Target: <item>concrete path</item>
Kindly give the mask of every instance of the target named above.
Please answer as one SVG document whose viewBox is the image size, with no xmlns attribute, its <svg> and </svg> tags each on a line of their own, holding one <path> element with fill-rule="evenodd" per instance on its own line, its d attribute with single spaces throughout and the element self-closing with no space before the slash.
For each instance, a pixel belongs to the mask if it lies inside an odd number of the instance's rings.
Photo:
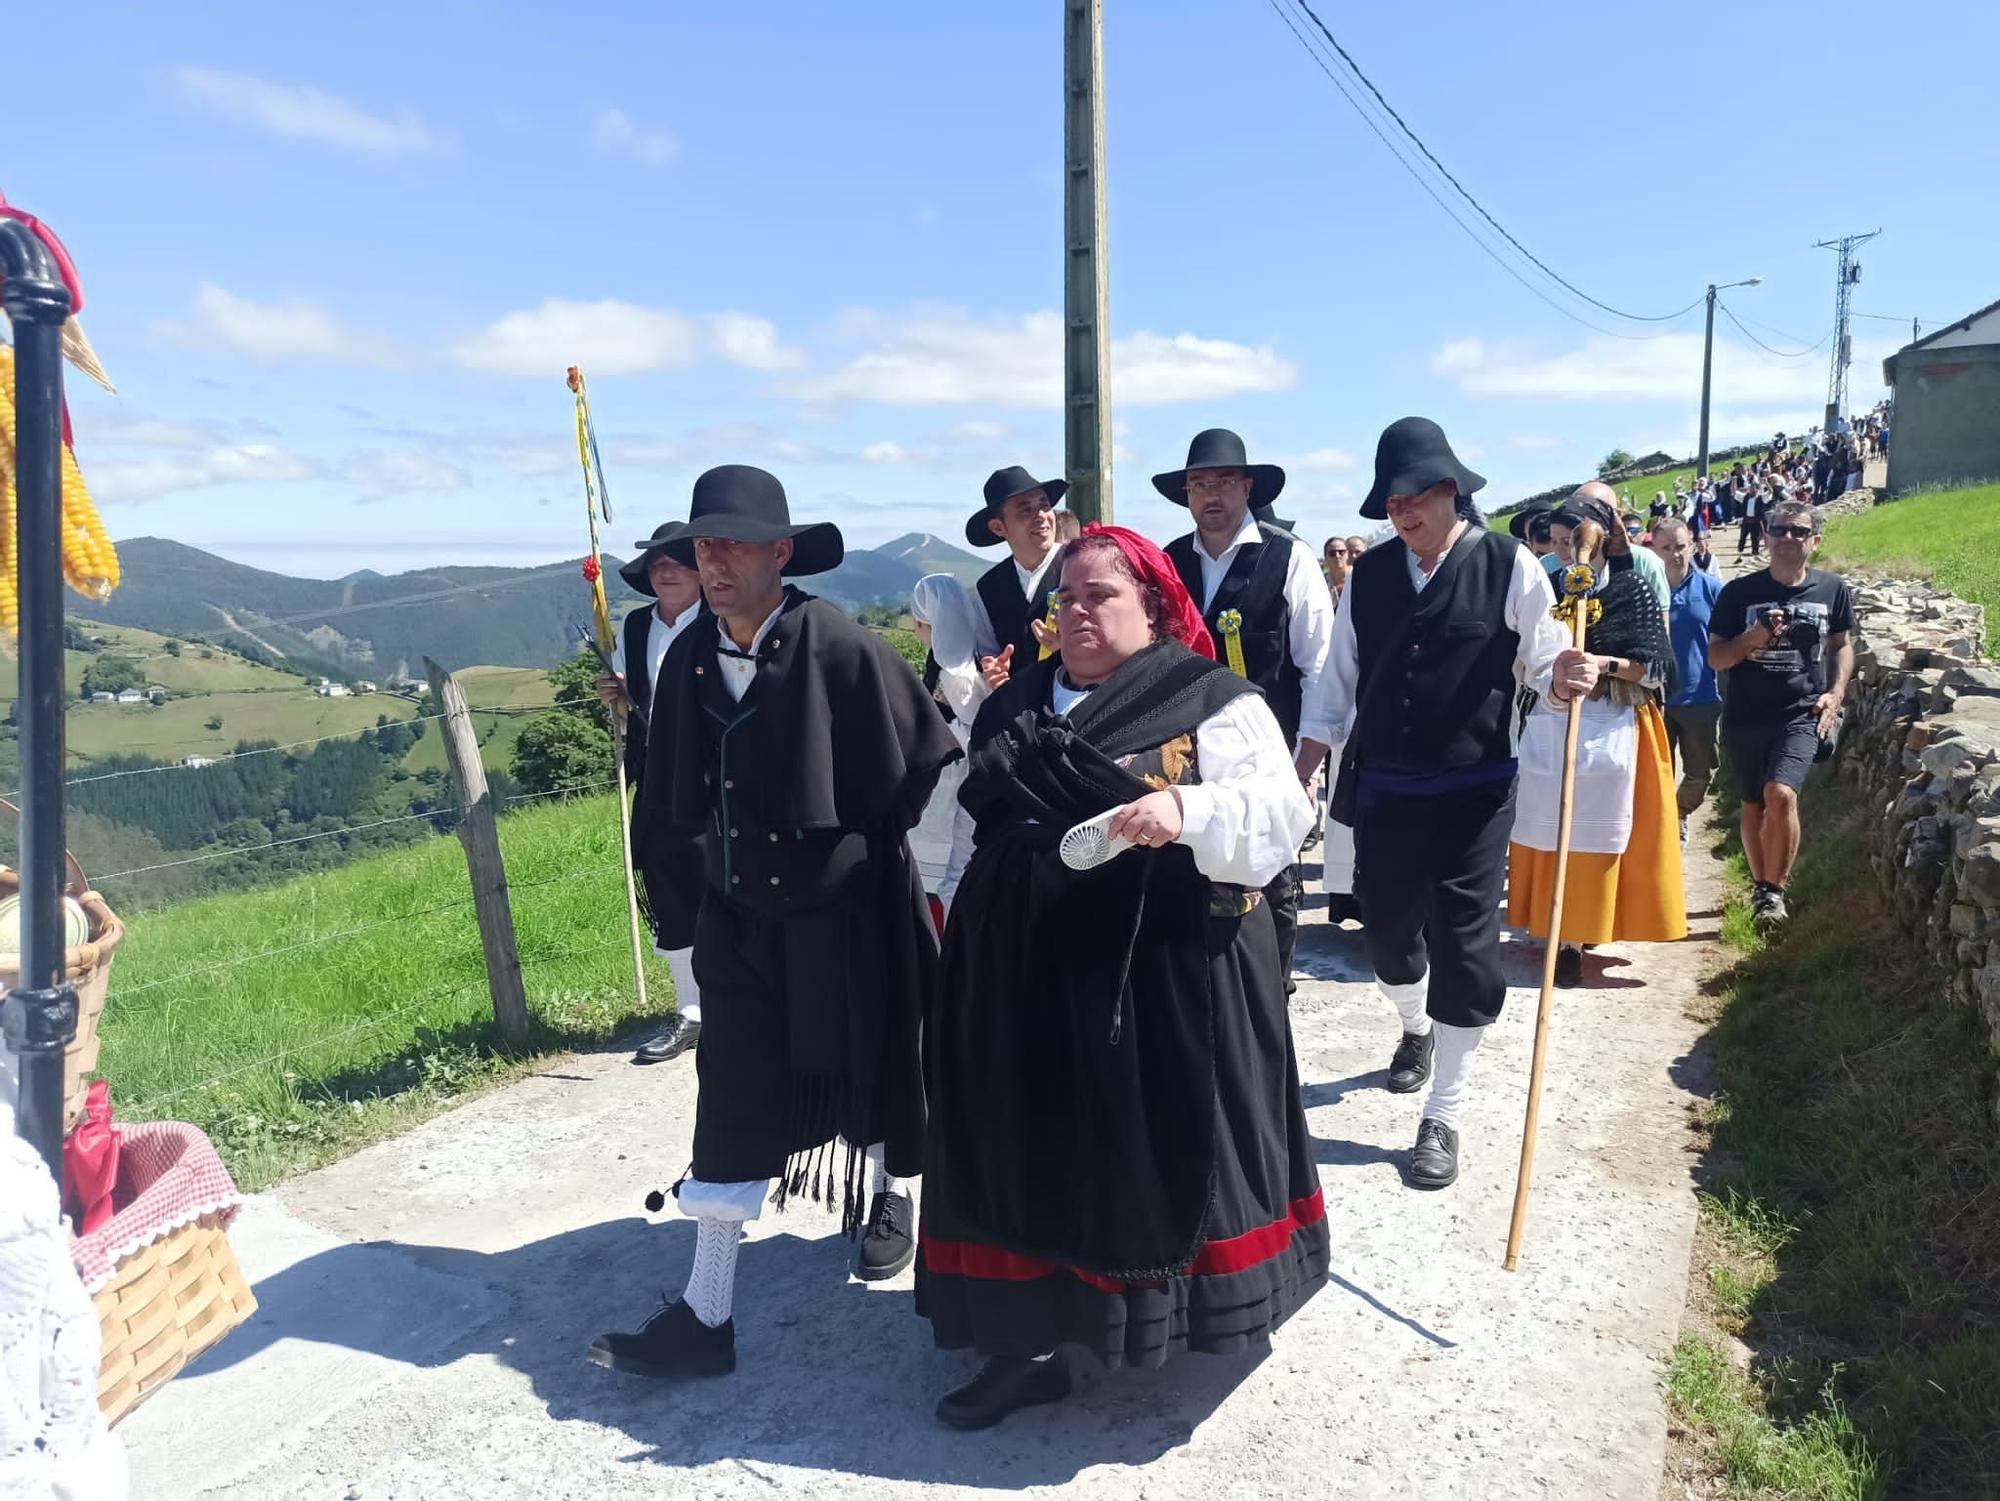
<svg viewBox="0 0 2000 1501">
<path fill-rule="evenodd" d="M 677 1216 L 650 1223 L 641 1202 L 686 1163 L 694 1092 L 692 1063 L 638 1070 L 620 1053 L 578 1057 L 253 1201 L 232 1238 L 262 1303 L 260 1315 L 123 1425 L 141 1497 L 417 1501 L 685 1496 L 911 1497 L 1057 1488 L 1077 1496 L 1234 1498 L 1255 1496 L 1653 1498 L 1666 1438 L 1659 1376 L 1681 1315 L 1695 1208 L 1683 1116 L 1696 1026 L 1683 1016 L 1717 927 L 1716 864 L 1705 852 L 1691 860 L 1692 942 L 1594 954 L 1587 988 L 1559 993 L 1530 1228 L 1520 1271 L 1501 1270 L 1532 1039 L 1538 949 L 1509 944 L 1510 1006 L 1479 1056 L 1457 1188 L 1420 1195 L 1400 1182 L 1420 1103 L 1381 1089 L 1397 1026 L 1367 981 L 1359 934 L 1308 915 L 1293 1022 L 1334 1237 L 1326 1288 L 1255 1358 L 1182 1358 L 1158 1373 L 1087 1374 L 1075 1400 L 970 1437 L 936 1427 L 929 1406 L 971 1363 L 933 1349 L 904 1279 L 868 1289 L 845 1275 L 851 1251 L 817 1210 L 765 1218 L 746 1241 L 738 1280 L 739 1372 L 678 1390 L 601 1371 L 581 1358 L 594 1333 L 633 1325 L 684 1278 L 693 1231 Z"/>
</svg>

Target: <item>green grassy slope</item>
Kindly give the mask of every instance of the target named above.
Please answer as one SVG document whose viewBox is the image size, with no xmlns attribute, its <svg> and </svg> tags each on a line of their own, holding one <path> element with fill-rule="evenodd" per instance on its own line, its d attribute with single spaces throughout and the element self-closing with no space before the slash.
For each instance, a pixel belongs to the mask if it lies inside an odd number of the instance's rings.
<svg viewBox="0 0 2000 1501">
<path fill-rule="evenodd" d="M 460 844 L 446 836 L 273 887 L 206 898 L 134 916 L 114 969 L 100 1066 L 121 1119 L 173 1118 L 197 1123 L 214 1139 L 245 1187 L 261 1186 L 405 1126 L 462 1093 L 513 1076 L 534 1056 L 603 1040 L 631 1023 L 636 1013 L 615 801 L 600 797 L 523 808 L 500 823 L 522 965 L 537 1029 L 526 1048 L 502 1051 L 492 1030 L 483 962 Z M 666 969 L 648 953 L 650 1011 L 664 1010 L 672 995 Z"/>
<path fill-rule="evenodd" d="M 2000 651 L 2000 485 L 1983 485 L 1917 495 L 1830 523 L 1817 564 L 1835 570 L 1866 570 L 1908 577 L 1923 577 L 1985 606 L 1988 619 L 1987 652 Z"/>
<path fill-rule="evenodd" d="M 408 700 L 382 694 L 337 698 L 318 698 L 299 679 L 287 679 L 294 686 L 286 693 L 219 693 L 166 701 L 164 705 L 71 704 L 67 716 L 70 763 L 75 768 L 109 755 L 142 755 L 161 760 L 178 760 L 191 755 L 221 756 L 243 741 L 267 739 L 285 744 L 372 728 L 381 714 L 397 720 L 412 718 L 418 709 Z M 206 722 L 220 715 L 221 729 L 209 730 Z"/>
</svg>

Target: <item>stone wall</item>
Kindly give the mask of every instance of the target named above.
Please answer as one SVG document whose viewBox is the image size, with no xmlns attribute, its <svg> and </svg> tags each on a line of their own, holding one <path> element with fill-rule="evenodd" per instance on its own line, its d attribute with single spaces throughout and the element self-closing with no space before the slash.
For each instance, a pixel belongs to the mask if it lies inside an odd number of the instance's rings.
<svg viewBox="0 0 2000 1501">
<path fill-rule="evenodd" d="M 1840 776 L 1882 814 L 1869 834 L 1869 859 L 1904 927 L 1950 974 L 1954 998 L 1979 1008 L 1996 1055 L 2000 1055 L 2000 669 L 1983 660 L 1984 609 L 1925 583 L 1851 577 L 1857 612 L 1857 665 L 1837 760 Z M 1848 508 L 1857 498 L 1851 494 L 1825 509 Z"/>
</svg>

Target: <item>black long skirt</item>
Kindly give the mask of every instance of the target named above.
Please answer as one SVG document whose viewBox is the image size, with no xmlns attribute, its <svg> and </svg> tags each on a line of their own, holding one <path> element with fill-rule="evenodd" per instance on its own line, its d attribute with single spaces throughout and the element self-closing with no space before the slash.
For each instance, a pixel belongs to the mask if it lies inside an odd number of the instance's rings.
<svg viewBox="0 0 2000 1501">
<path fill-rule="evenodd" d="M 1213 1122 L 1209 1188 L 1192 1257 L 1160 1276 L 1117 1277 L 1007 1244 L 1006 1226 L 981 1227 L 953 1215 L 952 1202 L 978 1201 L 978 1193 L 955 1193 L 951 1175 L 981 1168 L 933 1154 L 928 1167 L 916 1286 L 918 1311 L 930 1319 L 938 1346 L 996 1355 L 1040 1355 L 1066 1343 L 1083 1346 L 1109 1366 L 1159 1367 L 1174 1352 L 1232 1353 L 1266 1337 L 1325 1284 L 1329 1255 L 1323 1199 L 1311 1155 L 1270 912 L 1261 904 L 1244 917 L 1210 918 L 1207 968 L 1214 1065 L 1206 1105 Z M 990 1026 L 1036 1026 L 1033 1007 L 1013 1007 L 983 1019 Z M 1059 1192 L 1066 1164 L 1059 1158 L 1026 1165 Z M 1016 1077 L 1024 1110 L 1037 1098 L 1038 1081 Z M 980 1155 L 1009 1153 L 1009 1142 L 996 1139 Z M 1155 1170 L 1144 1160 L 1118 1165 L 1140 1174 Z"/>
</svg>

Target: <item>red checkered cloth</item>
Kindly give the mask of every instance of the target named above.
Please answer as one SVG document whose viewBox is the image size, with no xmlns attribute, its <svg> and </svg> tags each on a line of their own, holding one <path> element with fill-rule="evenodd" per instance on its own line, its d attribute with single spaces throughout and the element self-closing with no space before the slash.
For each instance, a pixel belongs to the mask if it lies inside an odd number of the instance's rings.
<svg viewBox="0 0 2000 1501">
<path fill-rule="evenodd" d="M 72 1240 L 71 1256 L 87 1291 L 93 1294 L 112 1278 L 119 1261 L 209 1212 L 221 1212 L 227 1222 L 243 1199 L 207 1137 L 193 1125 L 173 1121 L 120 1125 L 120 1157 L 112 1218 L 92 1234 Z"/>
</svg>

